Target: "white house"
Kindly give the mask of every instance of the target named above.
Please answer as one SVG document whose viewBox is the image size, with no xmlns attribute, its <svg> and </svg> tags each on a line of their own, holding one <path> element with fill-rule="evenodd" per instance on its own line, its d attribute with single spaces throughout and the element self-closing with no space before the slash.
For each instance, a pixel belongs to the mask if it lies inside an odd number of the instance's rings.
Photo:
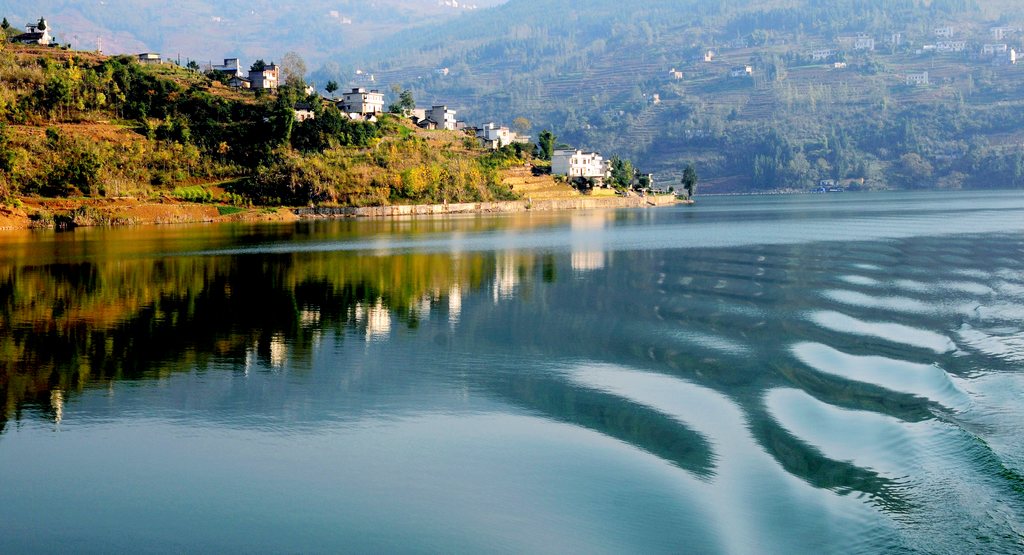
<svg viewBox="0 0 1024 555">
<path fill-rule="evenodd" d="M 955 28 L 951 26 L 935 27 L 933 33 L 935 37 L 940 38 L 952 38 L 956 33 Z"/>
<path fill-rule="evenodd" d="M 595 178 L 604 179 L 610 174 L 609 165 L 600 154 L 576 149 L 572 150 L 555 150 L 552 155 L 551 171 L 553 175 L 560 175 L 572 178 Z"/>
<path fill-rule="evenodd" d="M 54 41 L 50 33 L 49 25 L 44 18 L 40 18 L 39 22 L 26 24 L 26 32 L 11 38 L 12 42 L 24 44 L 34 44 L 46 46 L 52 45 Z"/>
<path fill-rule="evenodd" d="M 343 93 L 339 108 L 344 112 L 365 115 L 370 115 L 382 113 L 384 106 L 384 94 L 377 90 L 367 90 L 363 88 L 354 88 L 349 92 Z"/>
<path fill-rule="evenodd" d="M 814 61 L 821 61 L 826 60 L 837 55 L 838 51 L 834 49 L 818 49 L 812 50 L 809 54 L 810 58 Z"/>
<path fill-rule="evenodd" d="M 137 55 L 137 59 L 138 63 L 145 65 L 162 65 L 163 61 L 159 53 L 148 52 L 146 53 L 141 53 Z"/>
<path fill-rule="evenodd" d="M 859 50 L 874 51 L 876 46 L 876 42 L 873 37 L 862 35 L 860 35 L 855 38 L 853 45 L 855 50 Z"/>
<path fill-rule="evenodd" d="M 231 76 L 241 78 L 245 75 L 242 70 L 240 62 L 238 58 L 229 58 L 224 60 L 223 65 L 211 65 L 211 70 L 215 72 L 222 73 Z"/>
<path fill-rule="evenodd" d="M 670 70 L 669 75 L 670 79 L 675 80 L 682 80 L 684 76 L 682 71 L 680 71 L 675 68 L 674 68 Z"/>
<path fill-rule="evenodd" d="M 994 27 L 990 29 L 991 36 L 994 40 L 999 41 L 1005 40 L 1006 38 L 1016 32 L 1016 29 L 1011 28 L 1007 27 Z"/>
<path fill-rule="evenodd" d="M 950 53 L 957 52 L 964 52 L 967 48 L 967 41 L 957 40 L 959 41 L 940 41 L 936 43 L 935 48 L 938 52 Z"/>
<path fill-rule="evenodd" d="M 294 115 L 296 122 L 302 122 L 315 119 L 315 115 L 310 105 L 303 103 L 295 104 L 294 111 Z"/>
<path fill-rule="evenodd" d="M 982 56 L 995 56 L 1001 54 L 1005 54 L 1009 52 L 1009 46 L 1004 43 L 1002 44 L 987 44 L 983 45 L 982 50 Z"/>
<path fill-rule="evenodd" d="M 507 127 L 499 126 L 492 122 L 486 124 L 481 128 L 477 130 L 477 136 L 486 146 L 496 150 L 513 143 L 516 135 Z"/>
<path fill-rule="evenodd" d="M 906 75 L 906 84 L 913 86 L 928 86 L 930 83 L 929 74 L 926 70 L 925 72 L 915 73 L 910 73 Z"/>
<path fill-rule="evenodd" d="M 275 90 L 279 87 L 280 79 L 280 68 L 274 63 L 268 65 L 261 71 L 256 71 L 250 70 L 249 75 L 249 80 L 253 89 L 262 89 Z"/>
<path fill-rule="evenodd" d="M 446 106 L 442 105 L 436 105 L 426 112 L 426 116 L 423 120 L 434 124 L 434 128 L 446 130 L 456 130 L 458 126 L 456 118 L 456 111 L 450 109 Z"/>
<path fill-rule="evenodd" d="M 229 87 L 241 89 L 248 89 L 252 88 L 252 84 L 250 80 L 239 76 L 233 76 L 227 83 Z"/>
<path fill-rule="evenodd" d="M 706 63 L 710 63 L 714 61 L 715 56 L 715 52 L 711 50 L 708 50 L 704 52 L 703 57 L 703 61 Z"/>
</svg>

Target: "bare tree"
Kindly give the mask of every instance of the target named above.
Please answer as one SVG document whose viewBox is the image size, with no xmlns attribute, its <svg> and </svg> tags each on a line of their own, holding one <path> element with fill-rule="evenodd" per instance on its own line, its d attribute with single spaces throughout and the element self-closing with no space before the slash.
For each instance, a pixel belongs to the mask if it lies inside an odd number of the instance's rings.
<svg viewBox="0 0 1024 555">
<path fill-rule="evenodd" d="M 289 51 L 282 57 L 281 70 L 283 74 L 284 80 L 287 85 L 296 85 L 305 86 L 305 76 L 307 73 L 307 67 L 303 58 L 297 52 Z"/>
</svg>

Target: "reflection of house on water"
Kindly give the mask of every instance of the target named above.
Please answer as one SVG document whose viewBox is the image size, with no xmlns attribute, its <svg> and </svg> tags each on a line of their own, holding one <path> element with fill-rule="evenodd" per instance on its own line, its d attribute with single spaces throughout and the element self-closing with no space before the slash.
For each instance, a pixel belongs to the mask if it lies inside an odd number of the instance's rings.
<svg viewBox="0 0 1024 555">
<path fill-rule="evenodd" d="M 581 272 L 597 270 L 604 268 L 606 261 L 606 254 L 602 251 L 578 251 L 574 250 L 571 259 L 572 269 L 576 272 Z"/>
<path fill-rule="evenodd" d="M 492 291 L 493 301 L 496 303 L 501 300 L 507 300 L 513 297 L 520 280 L 518 268 L 516 262 L 516 257 L 510 253 L 502 253 L 497 255 L 495 266 L 495 276 Z"/>
<path fill-rule="evenodd" d="M 453 325 L 458 323 L 461 315 L 462 307 L 462 292 L 461 287 L 457 282 L 450 287 L 448 297 L 448 311 L 449 323 Z"/>
<path fill-rule="evenodd" d="M 283 333 L 275 333 L 272 337 L 269 346 L 270 351 L 269 355 L 271 368 L 278 369 L 284 368 L 288 360 L 287 347 L 286 339 Z"/>
<path fill-rule="evenodd" d="M 377 299 L 376 303 L 372 305 L 361 303 L 357 303 L 353 310 L 353 317 L 357 324 L 365 327 L 365 336 L 368 341 L 381 341 L 389 338 L 392 326 L 391 314 L 388 308 L 384 304 L 382 299 Z"/>
<path fill-rule="evenodd" d="M 602 269 L 606 266 L 606 260 L 607 256 L 604 250 L 604 241 L 601 235 L 613 213 L 600 211 L 602 212 L 582 213 L 574 215 L 571 222 L 572 236 L 571 243 L 572 249 L 571 264 L 574 272 L 584 272 Z"/>
</svg>

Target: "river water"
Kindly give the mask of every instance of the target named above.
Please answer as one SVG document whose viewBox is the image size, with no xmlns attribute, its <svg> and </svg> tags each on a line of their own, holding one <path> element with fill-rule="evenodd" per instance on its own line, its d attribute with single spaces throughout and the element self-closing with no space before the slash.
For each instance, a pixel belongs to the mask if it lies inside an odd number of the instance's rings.
<svg viewBox="0 0 1024 555">
<path fill-rule="evenodd" d="M 1020 553 L 1024 543 L 1024 193 L 994 192 L 707 198 L 694 207 L 385 221 L 330 221 L 275 225 L 180 226 L 2 234 L 0 240 L 0 552 L 325 552 L 750 553 L 831 552 Z"/>
</svg>

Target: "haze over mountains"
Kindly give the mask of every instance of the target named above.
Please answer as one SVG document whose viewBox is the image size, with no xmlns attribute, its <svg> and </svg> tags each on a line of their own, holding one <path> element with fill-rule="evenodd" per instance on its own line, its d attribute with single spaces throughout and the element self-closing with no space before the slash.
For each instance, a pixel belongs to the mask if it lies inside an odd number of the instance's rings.
<svg viewBox="0 0 1024 555">
<path fill-rule="evenodd" d="M 0 0 L 0 11 L 16 26 L 45 16 L 52 22 L 60 40 L 81 49 L 94 50 L 99 44 L 106 53 L 134 53 L 144 51 L 157 51 L 168 57 L 205 60 L 234 56 L 272 58 L 288 51 L 297 51 L 315 64 L 323 63 L 353 48 L 412 27 L 437 24 L 466 13 L 498 4 L 503 0 L 469 0 L 465 2 L 449 0 L 310 0 L 301 2 L 258 0 L 177 0 L 166 2 L 147 0 L 42 0 L 30 3 L 23 0 Z"/>
</svg>

